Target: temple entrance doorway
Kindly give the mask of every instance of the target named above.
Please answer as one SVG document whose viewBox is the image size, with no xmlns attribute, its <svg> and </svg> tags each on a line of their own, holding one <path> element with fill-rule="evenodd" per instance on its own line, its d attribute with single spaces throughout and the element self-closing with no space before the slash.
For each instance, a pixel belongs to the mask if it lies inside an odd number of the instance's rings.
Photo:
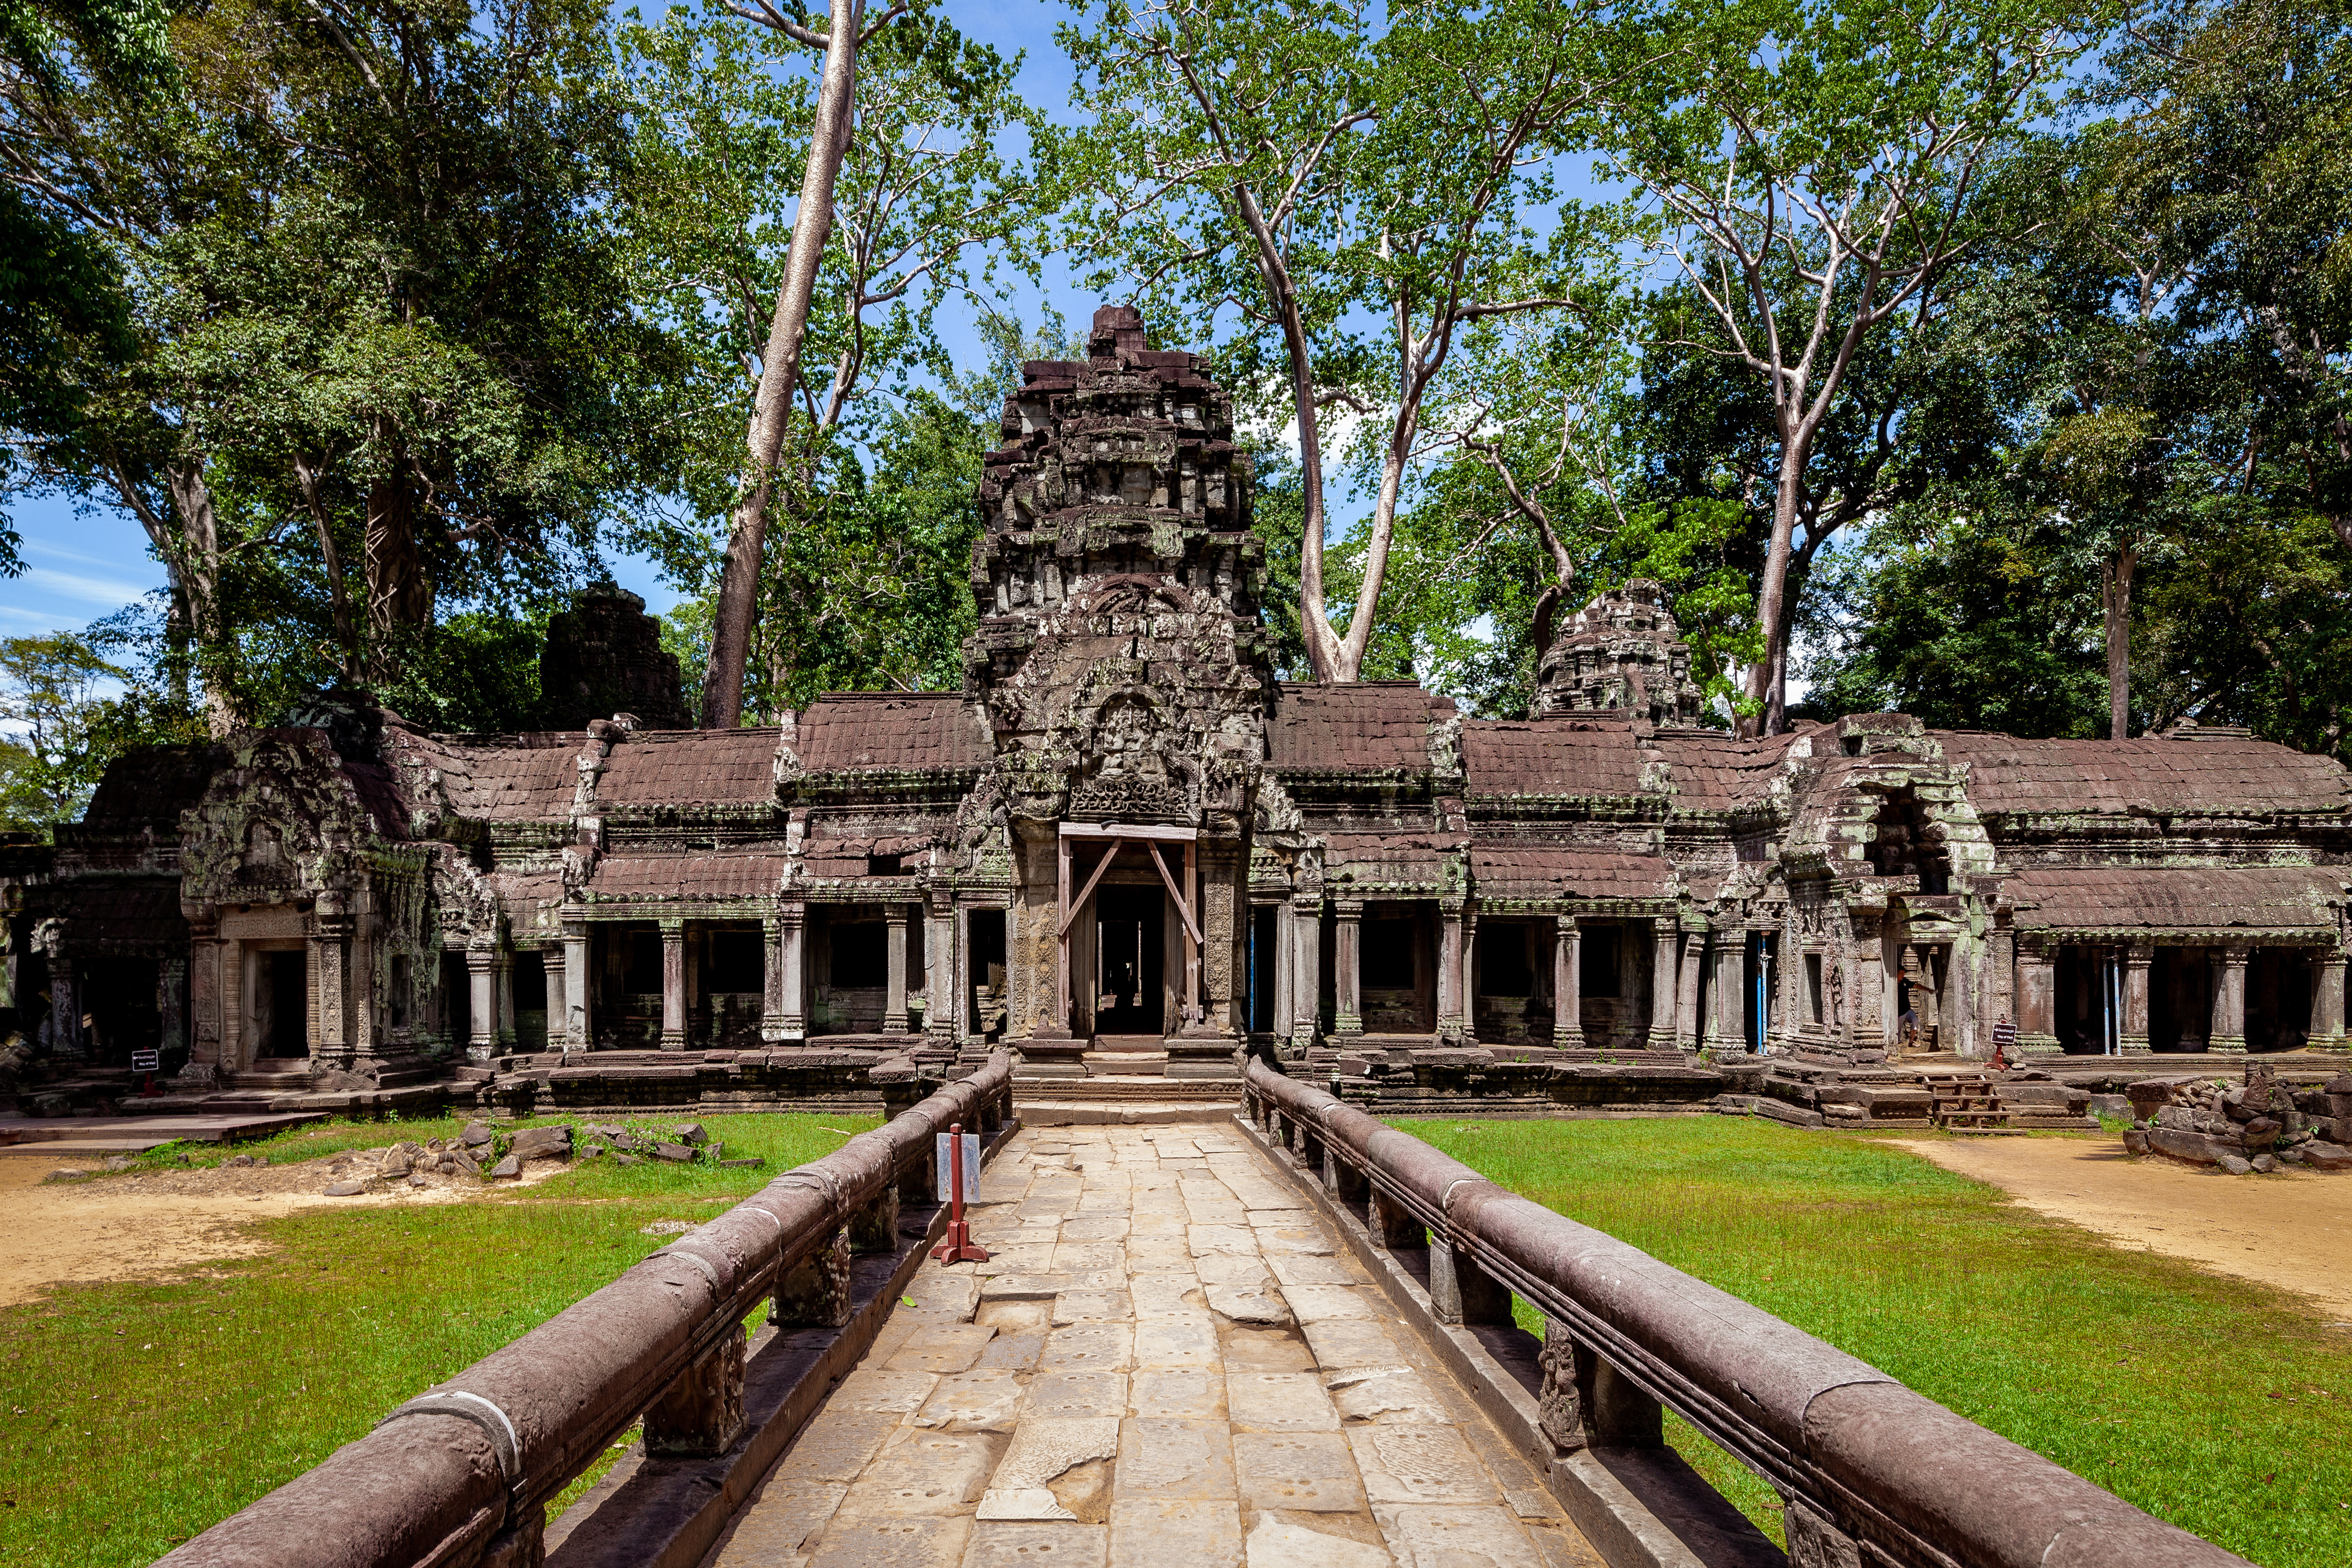
<svg viewBox="0 0 2352 1568">
<path fill-rule="evenodd" d="M 299 946 L 288 950 L 259 950 L 252 953 L 251 1010 L 255 1058 L 259 1059 L 298 1059 L 309 1056 L 309 996 L 307 954 Z"/>
<path fill-rule="evenodd" d="M 1166 939 L 1165 892 L 1158 886 L 1121 886 L 1106 884 L 1096 893 L 1095 1032 L 1099 1036 L 1161 1036 L 1164 1032 L 1163 949 Z"/>
</svg>

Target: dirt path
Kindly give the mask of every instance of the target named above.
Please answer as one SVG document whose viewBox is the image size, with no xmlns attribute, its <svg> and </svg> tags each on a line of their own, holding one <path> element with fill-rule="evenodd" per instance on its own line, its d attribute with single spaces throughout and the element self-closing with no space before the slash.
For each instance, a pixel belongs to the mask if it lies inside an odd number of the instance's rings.
<svg viewBox="0 0 2352 1568">
<path fill-rule="evenodd" d="M 2121 1245 L 2143 1247 L 2225 1273 L 2296 1291 L 2315 1300 L 2331 1317 L 2352 1320 L 2352 1176 L 2298 1172 L 2238 1178 L 2154 1158 L 2133 1160 L 2116 1139 L 2012 1137 L 1958 1140 L 1895 1140 L 1901 1146 L 1948 1169 L 1997 1186 L 2036 1212 L 2077 1223 Z"/>
<path fill-rule="evenodd" d="M 330 1180 L 329 1161 L 93 1176 L 73 1184 L 45 1181 L 55 1166 L 44 1159 L 0 1158 L 0 1213 L 5 1213 L 5 1242 L 0 1242 L 0 1308 L 33 1301 L 55 1284 L 173 1276 L 223 1260 L 257 1256 L 271 1249 L 251 1221 L 328 1207 L 376 1207 L 457 1202 L 489 1189 L 440 1179 L 420 1190 L 397 1185 L 383 1192 L 332 1199 L 320 1195 Z M 523 1182 L 542 1181 L 565 1167 L 558 1161 L 526 1166 Z"/>
</svg>

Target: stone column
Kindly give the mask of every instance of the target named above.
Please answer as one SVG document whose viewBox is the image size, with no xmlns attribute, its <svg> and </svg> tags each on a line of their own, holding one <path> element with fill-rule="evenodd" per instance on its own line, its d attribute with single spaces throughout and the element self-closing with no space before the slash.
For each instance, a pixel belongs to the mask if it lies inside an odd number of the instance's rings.
<svg viewBox="0 0 2352 1568">
<path fill-rule="evenodd" d="M 1878 1050 L 1890 1048 L 1893 1032 L 1892 1000 L 1886 980 L 1884 946 L 1875 932 L 1865 935 L 1857 929 L 1851 955 L 1853 987 L 1849 1005 L 1848 1045 L 1854 1050 Z"/>
<path fill-rule="evenodd" d="M 2308 1044 L 2315 1049 L 2343 1050 L 2347 1043 L 2345 996 L 2346 956 L 2334 946 L 2313 952 L 2311 1021 Z"/>
<path fill-rule="evenodd" d="M 1684 935 L 1676 1009 L 1675 1048 L 1685 1051 L 1695 1051 L 1705 1030 L 1699 1012 L 1701 980 L 1708 936 L 1706 931 L 1691 931 Z"/>
<path fill-rule="evenodd" d="M 501 945 L 495 953 L 495 970 L 497 1002 L 497 1039 L 499 1049 L 510 1051 L 516 1047 L 518 1037 L 515 1018 L 513 972 L 515 955 L 511 946 Z"/>
<path fill-rule="evenodd" d="M 1441 900 L 1441 931 L 1437 990 L 1438 1030 L 1442 1041 L 1459 1042 L 1466 1033 L 1467 999 L 1465 993 L 1463 910 L 1460 899 Z"/>
<path fill-rule="evenodd" d="M 2209 1050 L 2245 1051 L 2244 1013 L 2246 967 L 2252 950 L 2247 945 L 2232 945 L 2215 949 L 2212 1022 Z"/>
<path fill-rule="evenodd" d="M 1577 916 L 1570 913 L 1558 915 L 1554 958 L 1554 989 L 1555 1015 L 1552 1044 L 1559 1049 L 1580 1049 L 1584 1044 L 1580 1023 L 1580 935 Z"/>
<path fill-rule="evenodd" d="M 1477 1026 L 1475 1002 L 1479 992 L 1481 973 L 1477 959 L 1477 929 L 1479 912 L 1474 904 L 1465 907 L 1462 922 L 1461 953 L 1458 963 L 1462 1019 L 1462 1044 L 1475 1045 Z"/>
<path fill-rule="evenodd" d="M 1363 1031 L 1360 1001 L 1361 979 L 1360 936 L 1361 900 L 1342 899 L 1335 901 L 1335 1038 L 1343 1042 L 1360 1036 Z"/>
<path fill-rule="evenodd" d="M 1273 950 L 1265 962 L 1270 968 L 1274 995 L 1271 1021 L 1272 1030 L 1278 1040 L 1287 1040 L 1292 1037 L 1295 1014 L 1295 917 L 1287 901 L 1276 906 Z"/>
<path fill-rule="evenodd" d="M 903 904 L 892 904 L 886 906 L 886 980 L 885 1012 L 881 1028 L 887 1033 L 904 1033 L 909 1027 L 907 1002 L 907 939 L 908 925 L 907 908 Z"/>
<path fill-rule="evenodd" d="M 2054 1031 L 2055 1002 L 2054 956 L 2046 947 L 2037 945 L 2020 946 L 2015 953 L 2016 976 L 2014 984 L 2018 1011 L 2020 1052 L 2053 1053 L 2062 1048 Z"/>
<path fill-rule="evenodd" d="M 1650 986 L 1651 1019 L 1646 1046 L 1655 1051 L 1674 1048 L 1675 1007 L 1678 988 L 1677 957 L 1681 947 L 1681 936 L 1672 916 L 1659 916 L 1653 919 L 1654 943 Z"/>
<path fill-rule="evenodd" d="M 1990 1024 L 2006 1017 L 2022 1031 L 2015 989 L 2016 969 L 2016 946 L 2013 927 L 2000 923 L 1988 934 L 1985 957 L 1986 974 L 1981 992 L 1988 1010 L 1980 1016 L 1975 1034 L 1976 1055 L 1989 1056 Z"/>
<path fill-rule="evenodd" d="M 188 1061 L 180 1080 L 192 1086 L 209 1085 L 224 1069 L 224 945 L 216 940 L 216 926 L 207 914 L 192 922 L 188 979 Z"/>
<path fill-rule="evenodd" d="M 467 947 L 466 956 L 469 986 L 469 1059 L 478 1063 L 487 1063 L 496 1052 L 497 974 L 498 953 L 487 945 Z"/>
<path fill-rule="evenodd" d="M 550 1050 L 569 1050 L 566 996 L 567 979 L 564 946 L 560 939 L 550 941 L 542 938 L 540 948 L 545 988 L 545 1015 L 547 1022 L 547 1045 Z"/>
<path fill-rule="evenodd" d="M 562 924 L 565 981 L 563 1037 L 571 1049 L 584 1051 L 592 1048 L 590 928 L 584 919 L 567 915 Z"/>
<path fill-rule="evenodd" d="M 1320 990 L 1319 929 L 1321 897 L 1319 894 L 1293 900 L 1294 974 L 1292 1044 L 1301 1052 L 1312 1047 L 1318 1022 Z"/>
<path fill-rule="evenodd" d="M 2123 1013 L 2119 1033 L 2121 1051 L 2145 1052 L 2150 1050 L 2149 1021 L 2149 985 L 2154 946 L 2148 941 L 2135 941 L 2128 946 L 2124 957 Z"/>
<path fill-rule="evenodd" d="M 763 1039 L 772 1043 L 804 1043 L 806 1037 L 804 966 L 806 904 L 796 900 L 780 904 L 773 919 L 774 952 L 768 1016 L 763 1020 Z"/>
<path fill-rule="evenodd" d="M 174 956 L 166 956 L 159 962 L 157 1000 L 159 1018 L 159 1050 L 166 1051 L 184 1047 L 188 1043 L 184 1009 L 183 991 L 188 968 L 186 960 Z"/>
<path fill-rule="evenodd" d="M 318 1038 L 312 1045 L 313 1071 L 324 1065 L 347 1070 L 352 1064 L 348 1012 L 349 1001 L 347 962 L 351 919 L 322 899 L 312 921 L 310 953 L 316 989 Z"/>
<path fill-rule="evenodd" d="M 659 1049 L 665 1051 L 684 1051 L 687 1044 L 687 1012 L 684 922 L 680 917 L 660 920 L 663 957 L 663 1010 Z"/>
<path fill-rule="evenodd" d="M 954 944 L 959 923 L 949 894 L 942 890 L 934 893 L 926 908 L 924 929 L 923 998 L 924 1033 L 932 1048 L 953 1050 L 960 1042 L 961 1028 L 958 1019 L 956 975 L 959 964 Z"/>
<path fill-rule="evenodd" d="M 1716 1049 L 1745 1052 L 1745 931 L 1715 931 L 1709 937 L 1715 958 L 1714 973 L 1711 977 L 1714 993 L 1708 1043 Z"/>
</svg>

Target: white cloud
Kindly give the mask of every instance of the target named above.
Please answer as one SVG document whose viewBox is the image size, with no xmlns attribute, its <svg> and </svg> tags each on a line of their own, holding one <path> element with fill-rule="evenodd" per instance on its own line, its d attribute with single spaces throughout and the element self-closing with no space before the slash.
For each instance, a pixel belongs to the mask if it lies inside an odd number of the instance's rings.
<svg viewBox="0 0 2352 1568">
<path fill-rule="evenodd" d="M 53 570 L 45 567 L 28 567 L 18 580 L 64 599 L 118 608 L 143 598 L 152 585 Z"/>
</svg>

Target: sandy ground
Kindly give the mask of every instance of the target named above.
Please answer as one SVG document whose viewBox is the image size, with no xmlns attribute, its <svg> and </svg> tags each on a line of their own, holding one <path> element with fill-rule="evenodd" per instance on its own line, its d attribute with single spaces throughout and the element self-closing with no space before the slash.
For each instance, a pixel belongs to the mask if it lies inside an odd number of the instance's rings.
<svg viewBox="0 0 2352 1568">
<path fill-rule="evenodd" d="M 2164 1253 L 2221 1272 L 2303 1293 L 2333 1320 L 2352 1320 L 2352 1175 L 2285 1172 L 2264 1176 L 2234 1177 L 2157 1158 L 2133 1159 L 2116 1139 L 2005 1138 L 1893 1141 L 1943 1167 L 1997 1186 L 2036 1212 L 2078 1224 L 2116 1243 Z"/>
<path fill-rule="evenodd" d="M 0 1214 L 5 1214 L 5 1241 L 0 1241 L 0 1308 L 26 1302 L 55 1284 L 179 1276 L 217 1260 L 259 1255 L 271 1248 L 248 1222 L 325 1207 L 382 1207 L 456 1202 L 489 1190 L 483 1183 L 431 1177 L 424 1189 L 395 1183 L 385 1190 L 350 1197 L 325 1197 L 321 1190 L 337 1177 L 325 1159 L 298 1164 L 95 1176 L 73 1183 L 45 1180 L 57 1166 L 42 1159 L 0 1158 Z M 568 1167 L 561 1161 L 527 1164 L 520 1184 L 534 1185 Z"/>
</svg>

